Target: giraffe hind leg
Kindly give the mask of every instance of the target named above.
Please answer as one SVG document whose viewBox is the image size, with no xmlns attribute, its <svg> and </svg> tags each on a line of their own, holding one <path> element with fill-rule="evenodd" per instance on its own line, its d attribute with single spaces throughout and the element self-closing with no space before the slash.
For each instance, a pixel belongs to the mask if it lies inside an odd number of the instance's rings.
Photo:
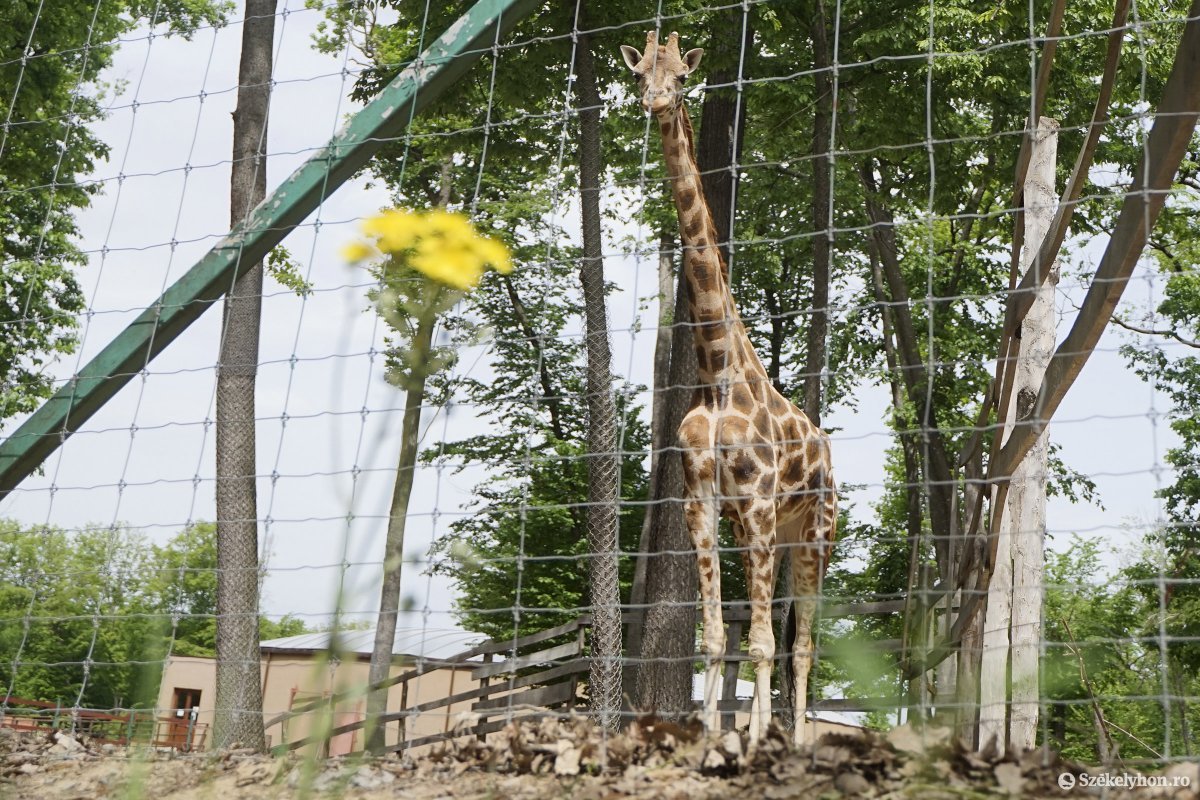
<svg viewBox="0 0 1200 800">
<path fill-rule="evenodd" d="M 836 500 L 831 490 L 821 501 L 814 513 L 812 524 L 803 531 L 803 536 L 792 549 L 791 562 L 791 573 L 794 601 L 793 619 L 794 635 L 790 636 L 792 673 L 793 711 L 793 743 L 798 746 L 804 743 L 810 672 L 814 657 L 812 630 L 815 615 L 820 598 L 822 581 L 827 563 L 828 550 L 836 534 Z M 816 723 L 814 719 L 813 730 L 815 736 Z"/>
<path fill-rule="evenodd" d="M 794 608 L 791 618 L 791 667 L 793 714 L 793 744 L 799 745 L 804 743 L 805 734 L 808 687 L 808 680 L 813 658 L 813 646 L 811 632 L 816 609 L 820 582 L 811 562 L 801 557 L 801 550 L 807 548 L 798 548 L 792 552 L 792 583 L 794 595 Z"/>
<path fill-rule="evenodd" d="M 770 724 L 772 706 L 770 680 L 775 654 L 772 608 L 775 549 L 775 507 L 773 499 L 764 500 L 756 499 L 742 516 L 742 522 L 748 547 L 748 563 L 747 586 L 750 597 L 751 614 L 748 651 L 755 670 L 755 686 L 748 740 L 753 748 L 765 734 Z"/>
</svg>

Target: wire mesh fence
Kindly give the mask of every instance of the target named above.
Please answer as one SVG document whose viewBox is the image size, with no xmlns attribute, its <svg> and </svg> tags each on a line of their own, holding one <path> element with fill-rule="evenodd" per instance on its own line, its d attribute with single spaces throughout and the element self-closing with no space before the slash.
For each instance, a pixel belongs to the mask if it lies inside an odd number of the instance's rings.
<svg viewBox="0 0 1200 800">
<path fill-rule="evenodd" d="M 400 750 L 463 731 L 484 737 L 519 715 L 590 713 L 614 727 L 647 710 L 670 716 L 709 708 L 709 727 L 759 726 L 770 714 L 803 732 L 948 724 L 970 747 L 1043 745 L 1088 763 L 1164 764 L 1197 756 L 1197 407 L 1200 310 L 1193 221 L 1197 206 L 1200 11 L 1185 4 L 737 2 L 567 3 L 276 2 L 275 6 L 263 204 L 228 237 L 233 113 L 247 114 L 237 73 L 246 13 L 220 4 L 27 4 L 0 12 L 0 207 L 4 212 L 0 498 L 0 725 L 75 727 L 98 714 L 132 739 L 186 749 L 221 744 L 216 656 L 233 620 L 258 620 L 262 708 L 234 708 L 263 722 L 269 746 L 317 741 L 328 755 L 376 746 Z M 213 305 L 260 258 L 266 262 L 257 353 L 239 420 L 216 404 L 225 328 Z M 253 430 L 248 511 L 217 506 L 217 432 Z M 238 525 L 257 535 L 257 559 L 232 568 L 219 555 Z M 495 248 L 490 272 L 453 289 L 472 248 Z M 791 611 L 815 605 L 811 644 L 796 638 Z M 383 576 L 392 600 L 395 636 L 379 635 Z M 217 602 L 219 588 L 241 583 L 240 606 Z M 111 347 L 140 335 L 118 362 Z M 198 268 L 224 262 L 199 285 Z"/>
</svg>

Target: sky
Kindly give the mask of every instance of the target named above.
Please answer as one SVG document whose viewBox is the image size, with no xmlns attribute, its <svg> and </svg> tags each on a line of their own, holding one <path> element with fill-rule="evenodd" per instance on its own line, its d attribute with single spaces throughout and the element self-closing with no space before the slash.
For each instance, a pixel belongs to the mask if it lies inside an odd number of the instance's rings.
<svg viewBox="0 0 1200 800">
<path fill-rule="evenodd" d="M 356 234 L 356 221 L 388 204 L 387 192 L 359 177 L 347 183 L 283 242 L 316 290 L 303 300 L 268 278 L 265 290 L 257 403 L 260 530 L 266 570 L 262 610 L 274 616 L 293 613 L 312 625 L 324 624 L 337 604 L 352 617 L 367 619 L 378 602 L 379 563 L 399 443 L 401 393 L 382 379 L 383 326 L 367 306 L 368 276 L 346 265 L 337 251 Z M 89 300 L 81 349 L 52 368 L 63 379 L 76 371 L 209 249 L 229 228 L 229 160 L 241 25 L 199 31 L 191 40 L 139 34 L 121 46 L 107 80 L 119 84 L 107 118 L 96 129 L 113 151 L 94 171 L 104 190 L 79 218 L 83 246 L 91 256 L 81 276 Z M 162 543 L 192 522 L 214 519 L 214 387 L 221 318 L 214 309 L 203 316 L 45 462 L 44 474 L 31 477 L 0 503 L 0 516 L 66 528 L 120 524 Z M 1052 548 L 1066 546 L 1073 532 L 1104 539 L 1108 569 L 1128 560 L 1140 536 L 1162 513 L 1154 492 L 1172 479 L 1162 457 L 1176 441 L 1164 416 L 1168 403 L 1128 370 L 1116 350 L 1125 338 L 1109 331 L 1056 415 L 1051 435 L 1067 465 L 1095 480 L 1104 508 L 1052 498 L 1047 519 Z M 321 12 L 304 8 L 302 0 L 281 0 L 268 149 L 268 183 L 273 188 L 327 140 L 357 106 L 348 97 L 356 64 L 346 55 L 320 55 L 310 45 Z M 451 627 L 454 586 L 424 573 L 422 561 L 431 541 L 462 515 L 483 472 L 422 467 L 417 475 L 407 534 L 404 592 L 413 608 L 401 626 Z M 632 255 L 620 236 L 645 230 L 610 229 L 605 270 L 618 289 L 608 302 L 615 371 L 635 383 L 650 384 L 655 306 L 641 301 L 656 291 L 655 260 Z M 890 443 L 885 390 L 866 388 L 854 408 L 835 408 L 829 415 L 837 477 L 860 514 L 882 493 L 884 454 Z M 469 435 L 497 423 L 462 408 L 424 414 L 425 444 Z M 1154 303 L 1161 288 L 1148 270 L 1140 269 L 1121 307 L 1131 317 Z M 1083 294 L 1078 279 L 1065 274 L 1057 300 L 1061 339 Z M 1077 256 L 1084 266 L 1097 262 L 1105 243 L 1100 239 L 1082 245 Z M 577 205 L 571 203 L 557 221 L 578 238 Z M 464 356 L 464 368 L 486 369 L 486 347 Z M 12 420 L 0 432 L 7 436 L 21 420 Z M 854 305 L 864 298 L 843 297 L 834 301 Z"/>
</svg>

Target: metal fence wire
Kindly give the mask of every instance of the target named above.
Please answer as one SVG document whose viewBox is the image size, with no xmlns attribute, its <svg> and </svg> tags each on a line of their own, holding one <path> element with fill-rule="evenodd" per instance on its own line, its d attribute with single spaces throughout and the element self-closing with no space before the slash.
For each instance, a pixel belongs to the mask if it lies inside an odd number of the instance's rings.
<svg viewBox="0 0 1200 800">
<path fill-rule="evenodd" d="M 1200 206 L 1200 1 L 1102 4 L 742 0 L 542 4 L 528 0 L 141 4 L 127 14 L 96 4 L 25 3 L 0 11 L 0 283 L 0 690 L 0 727 L 89 731 L 109 742 L 189 749 L 233 745 L 412 751 L 457 736 L 488 736 L 521 716 L 589 714 L 608 732 L 643 714 L 699 714 L 710 728 L 758 730 L 772 716 L 807 741 L 826 730 L 946 726 L 970 748 L 1045 746 L 1086 763 L 1158 765 L 1197 758 L 1200 712 L 1199 429 L 1200 276 L 1193 221 Z M 500 267 L 456 288 L 436 278 L 459 270 L 477 245 Z M 395 612 L 377 627 L 384 574 Z M 404 409 L 411 408 L 415 447 L 401 448 Z"/>
</svg>

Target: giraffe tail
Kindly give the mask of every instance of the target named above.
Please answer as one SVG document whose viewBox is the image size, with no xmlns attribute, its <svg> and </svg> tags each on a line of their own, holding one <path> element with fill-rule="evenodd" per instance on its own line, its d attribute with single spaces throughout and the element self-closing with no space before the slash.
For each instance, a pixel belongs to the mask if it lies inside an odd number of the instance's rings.
<svg viewBox="0 0 1200 800">
<path fill-rule="evenodd" d="M 793 695 L 795 686 L 795 671 L 791 653 L 797 637 L 797 631 L 795 611 L 795 604 L 791 601 L 792 589 L 789 575 L 788 584 L 788 599 L 784 607 L 784 615 L 781 623 L 782 639 L 782 664 L 781 677 L 779 686 L 783 720 L 789 729 L 796 721 L 792 719 L 795 707 Z"/>
</svg>

